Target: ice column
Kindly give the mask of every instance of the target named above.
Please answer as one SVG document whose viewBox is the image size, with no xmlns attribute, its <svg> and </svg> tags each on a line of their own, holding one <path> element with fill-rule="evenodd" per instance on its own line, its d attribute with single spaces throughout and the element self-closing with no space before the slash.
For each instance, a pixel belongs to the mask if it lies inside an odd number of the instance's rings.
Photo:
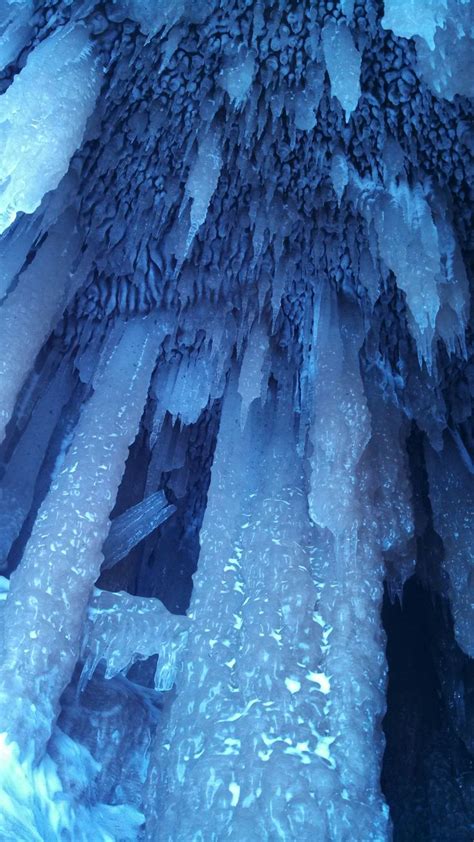
<svg viewBox="0 0 474 842">
<path fill-rule="evenodd" d="M 55 188 L 68 170 L 70 159 L 81 143 L 87 120 L 93 109 L 100 86 L 101 77 L 91 52 L 91 47 L 85 27 L 60 27 L 33 50 L 26 65 L 0 99 L 0 234 L 10 226 L 20 211 L 31 213 L 38 207 L 45 193 Z"/>
<path fill-rule="evenodd" d="M 317 592 L 309 568 L 309 523 L 302 465 L 296 455 L 292 406 L 269 396 L 263 408 L 260 399 L 253 400 L 243 432 L 237 375 L 226 392 L 201 539 L 201 552 L 192 595 L 188 644 L 176 682 L 176 693 L 165 732 L 156 744 L 149 785 L 148 839 L 178 842 L 186 840 L 277 840 L 325 838 L 326 819 L 314 784 L 331 774 L 330 737 L 321 724 L 326 689 L 319 669 L 321 632 L 313 611 Z M 292 395 L 287 383 L 280 394 Z"/>
<path fill-rule="evenodd" d="M 314 549 L 315 571 L 320 584 L 317 609 L 323 635 L 323 671 L 330 681 L 327 712 L 328 729 L 333 739 L 331 750 L 336 769 L 328 799 L 329 840 L 349 840 L 362 831 L 364 840 L 384 840 L 389 838 L 388 811 L 380 790 L 380 773 L 384 744 L 381 725 L 385 704 L 384 698 L 386 671 L 384 653 L 385 643 L 381 620 L 384 570 L 376 532 L 377 526 L 370 498 L 373 488 L 372 465 L 367 463 L 365 450 L 370 436 L 370 419 L 360 375 L 358 353 L 361 342 L 357 322 L 350 312 L 341 317 L 326 294 L 321 306 L 317 349 L 314 420 L 310 433 L 312 443 L 310 507 L 311 517 L 320 530 Z"/>
<path fill-rule="evenodd" d="M 102 545 L 109 529 L 109 516 L 113 507 L 130 445 L 135 437 L 146 398 L 157 351 L 155 325 L 148 320 L 130 322 L 97 376 L 94 393 L 84 407 L 62 467 L 40 509 L 20 566 L 12 576 L 10 592 L 6 602 L 2 661 L 0 669 L 0 731 L 4 731 L 25 750 L 34 739 L 37 756 L 41 754 L 50 735 L 61 694 L 71 677 L 79 652 L 88 601 L 103 560 Z"/>
</svg>

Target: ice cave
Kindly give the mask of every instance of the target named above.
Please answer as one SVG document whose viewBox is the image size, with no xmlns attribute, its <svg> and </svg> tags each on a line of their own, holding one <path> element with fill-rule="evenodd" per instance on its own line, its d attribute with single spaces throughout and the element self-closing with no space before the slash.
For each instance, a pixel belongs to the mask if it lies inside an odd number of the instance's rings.
<svg viewBox="0 0 474 842">
<path fill-rule="evenodd" d="M 472 842 L 474 835 L 474 390 L 473 246 L 469 194 L 472 181 L 474 68 L 473 15 L 470 0 L 0 0 L 0 842 Z"/>
</svg>

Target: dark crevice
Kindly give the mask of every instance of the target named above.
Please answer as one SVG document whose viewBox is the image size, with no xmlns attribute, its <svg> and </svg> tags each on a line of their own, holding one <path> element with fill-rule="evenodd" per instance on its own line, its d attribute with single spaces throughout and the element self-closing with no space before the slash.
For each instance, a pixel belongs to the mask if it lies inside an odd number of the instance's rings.
<svg viewBox="0 0 474 842">
<path fill-rule="evenodd" d="M 474 830 L 474 761 L 472 741 L 474 718 L 474 662 L 463 653 L 455 642 L 452 621 L 445 601 L 425 588 L 417 575 L 405 584 L 402 603 L 391 604 L 387 594 L 384 599 L 383 620 L 387 636 L 387 655 L 389 670 L 387 698 L 387 711 L 384 721 L 386 744 L 382 775 L 382 787 L 391 811 L 394 828 L 394 842 L 472 842 Z"/>
<path fill-rule="evenodd" d="M 382 774 L 382 787 L 391 811 L 394 830 L 394 842 L 472 842 L 474 835 L 474 662 L 461 650 L 456 641 L 448 598 L 449 581 L 443 569 L 444 547 L 433 526 L 432 514 L 424 455 L 424 435 L 414 423 L 407 444 L 410 466 L 417 540 L 417 572 L 405 583 L 401 601 L 390 602 L 387 590 L 384 599 L 382 616 L 387 638 L 387 655 L 389 674 L 387 694 L 387 711 L 384 721 L 386 744 Z"/>
</svg>

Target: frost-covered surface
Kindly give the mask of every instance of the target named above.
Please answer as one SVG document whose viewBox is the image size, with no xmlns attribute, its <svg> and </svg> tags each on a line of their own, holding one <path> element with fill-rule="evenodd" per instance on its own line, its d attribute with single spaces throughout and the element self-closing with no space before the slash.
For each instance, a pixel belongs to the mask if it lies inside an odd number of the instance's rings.
<svg viewBox="0 0 474 842">
<path fill-rule="evenodd" d="M 20 759 L 17 746 L 13 743 L 6 742 L 4 734 L 0 734 L 0 783 L 2 790 L 0 821 L 0 833 L 5 842 L 54 842 L 60 839 L 82 842 L 123 842 L 136 839 L 144 818 L 138 811 L 127 805 L 91 804 L 86 791 L 97 774 L 98 765 L 87 749 L 58 731 L 51 746 L 51 751 L 60 757 L 60 761 L 67 770 L 68 783 L 74 787 L 73 794 L 58 773 L 58 765 L 48 755 L 39 766 L 34 766 L 30 759 Z"/>
<path fill-rule="evenodd" d="M 0 786 L 5 839 L 144 840 L 155 842 L 388 840 L 408 827 L 414 838 L 468 842 L 472 736 L 473 573 L 472 254 L 469 237 L 470 11 L 464 0 L 344 0 L 340 2 L 212 0 L 0 0 L 0 629 L 0 729 L 4 762 Z M 442 603 L 439 639 L 434 632 L 420 674 L 400 679 L 404 702 L 393 701 L 397 676 L 387 672 L 382 611 L 405 620 L 404 596 L 417 591 L 413 581 L 428 591 L 423 605 Z M 416 693 L 429 687 L 444 710 L 444 737 L 433 716 L 417 719 Z M 398 630 L 387 624 L 390 665 Z M 386 757 L 382 724 L 388 698 Z"/>
<path fill-rule="evenodd" d="M 25 67 L 13 81 L 12 85 L 0 98 L 0 135 L 2 143 L 2 153 L 0 165 L 0 232 L 4 231 L 15 219 L 18 212 L 32 213 L 39 205 L 44 194 L 56 187 L 68 168 L 71 157 L 81 143 L 87 119 L 92 111 L 100 85 L 100 76 L 92 55 L 86 29 L 82 27 L 67 27 L 58 30 L 36 47 L 29 57 Z"/>
</svg>

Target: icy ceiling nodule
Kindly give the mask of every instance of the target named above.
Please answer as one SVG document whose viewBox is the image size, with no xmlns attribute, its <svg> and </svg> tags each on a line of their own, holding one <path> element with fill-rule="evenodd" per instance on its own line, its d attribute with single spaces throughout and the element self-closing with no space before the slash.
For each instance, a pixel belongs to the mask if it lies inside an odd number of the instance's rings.
<svg viewBox="0 0 474 842">
<path fill-rule="evenodd" d="M 471 60 L 468 4 L 462 0 L 104 0 L 0 0 L 0 767 L 0 838 L 17 842 L 225 842 L 387 842 L 391 839 L 468 842 L 474 769 L 465 758 L 474 747 L 473 681 L 474 631 L 473 338 L 468 190 Z M 446 712 L 453 772 L 440 786 L 457 834 L 433 819 L 437 805 L 408 810 L 390 758 L 392 741 L 407 733 L 414 742 L 398 748 L 411 759 L 419 732 L 393 717 L 397 630 L 381 616 L 406 593 L 408 580 L 418 582 L 444 610 L 429 659 Z M 437 777 L 436 767 L 412 774 L 417 786 Z"/>
</svg>

